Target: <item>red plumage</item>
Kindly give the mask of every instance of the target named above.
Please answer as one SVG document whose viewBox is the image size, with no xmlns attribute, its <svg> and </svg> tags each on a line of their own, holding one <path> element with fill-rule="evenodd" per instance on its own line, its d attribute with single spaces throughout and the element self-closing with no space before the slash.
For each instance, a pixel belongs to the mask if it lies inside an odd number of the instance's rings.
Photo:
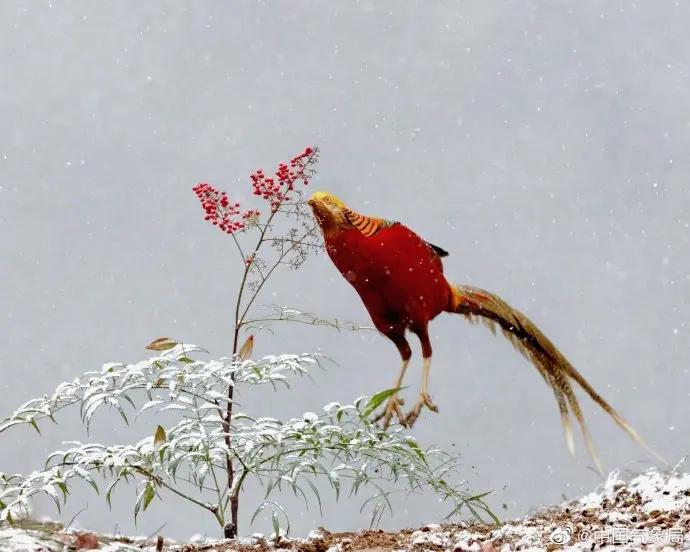
<svg viewBox="0 0 690 552">
<path fill-rule="evenodd" d="M 325 236 L 325 242 L 328 254 L 335 265 L 359 294 L 377 329 L 385 334 L 395 331 L 404 331 L 405 327 L 423 327 L 452 304 L 452 292 L 444 276 L 441 259 L 425 241 L 404 225 L 397 223 L 391 226 L 382 227 L 376 235 L 367 237 L 355 228 L 345 229 L 341 232 Z"/>
<path fill-rule="evenodd" d="M 405 334 L 408 330 L 418 337 L 422 346 L 423 366 L 422 388 L 418 402 L 406 417 L 400 408 L 403 403 L 396 393 L 392 395 L 385 410 L 375 420 L 383 418 L 384 429 L 395 415 L 402 425 L 412 426 L 424 406 L 438 412 L 428 393 L 428 385 L 432 348 L 428 333 L 428 323 L 444 311 L 463 315 L 472 322 L 482 321 L 494 331 L 498 327 L 515 348 L 532 363 L 555 394 L 570 450 L 574 455 L 574 444 L 570 420 L 571 413 L 579 424 L 589 451 L 598 469 L 602 471 L 573 388 L 573 382 L 577 384 L 614 419 L 617 424 L 641 445 L 658 457 L 644 442 L 637 433 L 595 390 L 533 322 L 493 293 L 472 286 L 450 284 L 444 276 L 441 256 L 448 255 L 444 250 L 425 241 L 403 224 L 361 215 L 353 211 L 332 195 L 324 192 L 316 192 L 308 201 L 322 230 L 328 255 L 338 269 L 359 294 L 376 328 L 396 345 L 402 358 L 402 367 L 394 388 L 400 388 L 411 356 L 411 350 Z"/>
</svg>

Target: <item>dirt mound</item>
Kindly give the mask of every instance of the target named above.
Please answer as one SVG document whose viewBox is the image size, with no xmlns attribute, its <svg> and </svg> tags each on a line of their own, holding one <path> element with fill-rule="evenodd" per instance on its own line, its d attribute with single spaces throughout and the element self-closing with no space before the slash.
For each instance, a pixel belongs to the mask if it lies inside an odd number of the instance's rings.
<svg viewBox="0 0 690 552">
<path fill-rule="evenodd" d="M 690 473 L 649 471 L 640 474 L 613 472 L 597 490 L 581 498 L 497 525 L 470 523 L 431 525 L 415 530 L 409 529 L 396 532 L 372 531 L 334 533 L 322 528 L 312 532 L 307 539 L 283 537 L 276 541 L 257 534 L 245 539 L 181 544 L 163 539 L 156 541 L 99 535 L 67 529 L 58 524 L 46 522 L 0 529 L 0 551 L 41 550 L 48 552 L 69 549 L 106 549 L 110 552 L 130 552 L 143 549 L 170 552 L 384 552 L 390 551 L 509 552 L 515 550 L 545 551 L 564 550 L 611 550 L 622 551 L 645 550 L 690 550 Z"/>
</svg>

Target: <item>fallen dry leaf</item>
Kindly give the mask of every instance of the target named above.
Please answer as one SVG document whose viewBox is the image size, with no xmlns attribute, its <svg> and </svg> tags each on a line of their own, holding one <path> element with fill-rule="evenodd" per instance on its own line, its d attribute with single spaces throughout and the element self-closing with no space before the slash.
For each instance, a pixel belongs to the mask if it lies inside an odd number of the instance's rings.
<svg viewBox="0 0 690 552">
<path fill-rule="evenodd" d="M 99 547 L 99 542 L 96 536 L 92 534 L 79 534 L 76 539 L 75 546 L 78 549 L 95 549 Z"/>
</svg>

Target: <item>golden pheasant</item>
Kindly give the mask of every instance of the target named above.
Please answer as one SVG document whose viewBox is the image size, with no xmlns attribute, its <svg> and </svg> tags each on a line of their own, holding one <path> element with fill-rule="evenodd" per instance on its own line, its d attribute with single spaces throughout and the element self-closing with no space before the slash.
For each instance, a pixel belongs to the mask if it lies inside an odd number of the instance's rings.
<svg viewBox="0 0 690 552">
<path fill-rule="evenodd" d="M 424 240 L 406 226 L 395 221 L 361 215 L 345 206 L 339 199 L 326 192 L 315 192 L 308 201 L 323 234 L 327 252 L 336 267 L 358 293 L 378 330 L 395 344 L 402 358 L 402 366 L 394 387 L 400 389 L 411 357 L 411 349 L 406 337 L 408 330 L 419 338 L 422 347 L 423 369 L 421 392 L 417 403 L 406 416 L 401 409 L 403 402 L 396 393 L 391 396 L 384 410 L 373 421 L 383 420 L 384 429 L 389 426 L 394 415 L 403 426 L 412 427 L 424 406 L 435 412 L 439 411 L 431 399 L 428 388 L 432 348 L 428 331 L 429 322 L 443 312 L 462 314 L 471 322 L 483 322 L 495 333 L 496 325 L 516 349 L 532 363 L 555 394 L 569 450 L 574 456 L 574 442 L 570 419 L 571 412 L 579 424 L 588 450 L 599 472 L 603 473 L 573 387 L 575 381 L 630 436 L 640 445 L 663 461 L 642 439 L 638 434 L 594 389 L 532 321 L 494 294 L 472 286 L 451 284 L 445 278 L 441 259 L 449 254 L 445 250 Z"/>
</svg>

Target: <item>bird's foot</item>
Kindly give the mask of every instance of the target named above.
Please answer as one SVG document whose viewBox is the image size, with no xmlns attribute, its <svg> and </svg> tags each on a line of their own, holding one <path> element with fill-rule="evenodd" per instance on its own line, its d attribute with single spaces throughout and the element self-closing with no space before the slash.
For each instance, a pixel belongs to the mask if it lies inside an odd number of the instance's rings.
<svg viewBox="0 0 690 552">
<path fill-rule="evenodd" d="M 419 416 L 423 407 L 426 406 L 430 410 L 434 412 L 438 413 L 439 409 L 432 401 L 430 395 L 427 393 L 421 393 L 418 401 L 414 408 L 410 411 L 406 417 L 404 425 L 411 428 Z"/>
<path fill-rule="evenodd" d="M 372 419 L 372 423 L 376 423 L 383 418 L 383 429 L 385 430 L 390 426 L 392 418 L 395 415 L 401 425 L 406 426 L 406 418 L 403 414 L 401 408 L 404 404 L 404 400 L 395 394 L 390 397 L 384 410 Z"/>
</svg>

